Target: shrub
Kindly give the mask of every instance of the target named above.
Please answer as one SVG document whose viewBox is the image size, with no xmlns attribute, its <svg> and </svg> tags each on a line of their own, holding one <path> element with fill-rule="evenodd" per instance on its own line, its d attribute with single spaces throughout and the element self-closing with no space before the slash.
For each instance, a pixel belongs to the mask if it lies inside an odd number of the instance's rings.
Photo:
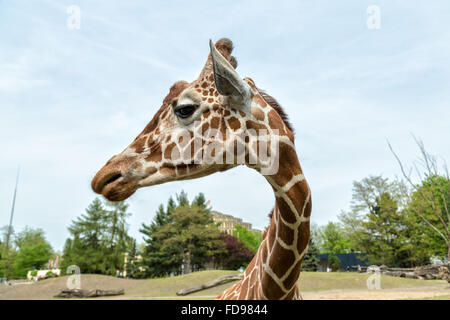
<svg viewBox="0 0 450 320">
<path fill-rule="evenodd" d="M 341 267 L 341 262 L 337 256 L 333 254 L 330 254 L 328 258 L 328 264 L 332 271 L 338 271 Z"/>
</svg>

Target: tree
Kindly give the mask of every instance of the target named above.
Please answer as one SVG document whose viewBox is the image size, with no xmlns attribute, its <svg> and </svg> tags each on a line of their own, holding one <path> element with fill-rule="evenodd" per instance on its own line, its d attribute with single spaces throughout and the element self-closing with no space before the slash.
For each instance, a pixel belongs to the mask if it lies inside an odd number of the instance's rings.
<svg viewBox="0 0 450 320">
<path fill-rule="evenodd" d="M 203 267 L 206 262 L 210 262 L 213 257 L 224 250 L 223 242 L 219 240 L 220 233 L 218 227 L 214 224 L 209 210 L 195 205 L 191 206 L 186 205 L 177 207 L 171 216 L 173 222 L 163 226 L 152 236 L 163 239 L 161 248 L 161 252 L 165 254 L 168 259 L 174 259 L 177 261 L 185 261 L 186 268 L 185 272 L 190 273 L 195 265 L 197 269 Z"/>
<path fill-rule="evenodd" d="M 199 193 L 194 199 L 191 204 L 191 205 L 195 205 L 201 207 L 207 208 L 206 201 L 206 199 L 203 193 Z"/>
<path fill-rule="evenodd" d="M 17 235 L 14 242 L 17 249 L 17 253 L 15 257 L 13 276 L 16 277 L 25 277 L 31 268 L 42 269 L 52 256 L 52 248 L 46 239 L 44 231 L 41 229 L 32 229 L 27 227 Z"/>
<path fill-rule="evenodd" d="M 179 194 L 176 195 L 177 201 L 178 203 L 178 207 L 189 206 L 189 202 L 187 194 L 183 189 Z"/>
<path fill-rule="evenodd" d="M 127 255 L 127 261 L 125 271 L 126 269 L 126 276 L 130 278 L 143 278 L 146 274 L 142 273 L 139 267 L 139 259 L 138 261 L 139 254 L 139 250 L 135 239 L 130 239 L 129 250 L 128 248 Z"/>
<path fill-rule="evenodd" d="M 378 205 L 378 200 L 385 194 L 389 194 L 392 199 L 397 202 L 398 206 L 402 208 L 405 207 L 408 201 L 408 189 L 402 181 L 396 180 L 390 182 L 388 178 L 384 178 L 381 176 L 370 176 L 358 181 L 353 181 L 353 190 L 351 204 L 352 211 L 360 213 L 366 213 L 368 212 Z"/>
<path fill-rule="evenodd" d="M 332 271 L 339 271 L 339 270 L 341 267 L 341 262 L 339 258 L 334 254 L 329 254 L 328 259 L 328 264 Z"/>
<path fill-rule="evenodd" d="M 367 221 L 363 222 L 365 229 L 365 234 L 362 238 L 365 242 L 366 253 L 373 264 L 382 265 L 396 266 L 399 262 L 397 254 L 402 239 L 400 236 L 401 230 L 404 224 L 402 213 L 398 211 L 398 207 L 397 202 L 393 199 L 389 193 L 384 193 L 374 201 L 376 202 L 367 215 Z"/>
<path fill-rule="evenodd" d="M 207 208 L 204 195 L 201 193 L 190 203 L 186 192 L 182 191 L 174 199 L 170 197 L 166 207 L 160 205 L 156 214 L 150 225 L 142 224 L 140 232 L 144 234 L 144 240 L 146 245 L 143 255 L 143 260 L 141 266 L 146 269 L 146 274 L 150 277 L 157 277 L 166 276 L 172 274 L 179 274 L 181 271 L 181 266 L 185 263 L 189 273 L 193 266 L 200 268 L 207 262 L 213 259 L 217 252 L 224 250 L 224 245 L 219 239 L 220 234 L 217 227 L 213 223 L 209 208 Z"/>
<path fill-rule="evenodd" d="M 320 227 L 317 223 L 311 222 L 310 225 L 310 238 L 314 239 L 315 244 L 318 248 L 318 249 L 322 247 L 323 241 L 321 234 L 321 225 Z"/>
<path fill-rule="evenodd" d="M 302 271 L 317 271 L 319 266 L 319 259 L 318 257 L 319 251 L 315 241 L 313 237 L 310 237 L 308 249 L 308 251 L 306 254 L 302 263 Z"/>
<path fill-rule="evenodd" d="M 122 202 L 112 203 L 108 202 L 104 205 L 97 197 L 88 207 L 85 213 L 72 222 L 68 229 L 73 238 L 67 239 L 64 247 L 62 267 L 64 271 L 69 265 L 77 265 L 80 269 L 82 273 L 95 273 L 115 275 L 118 270 L 123 270 L 125 252 L 127 252 L 131 237 L 128 234 L 128 225 L 125 220 L 131 215 L 127 212 L 128 206 Z"/>
<path fill-rule="evenodd" d="M 351 252 L 365 251 L 365 246 L 361 239 L 365 237 L 365 232 L 366 232 L 364 223 L 365 219 L 365 215 L 355 210 L 347 211 L 343 211 L 338 215 L 338 219 L 342 228 L 343 233 L 348 240 L 348 244 Z"/>
<path fill-rule="evenodd" d="M 3 278 L 4 263 L 3 260 L 5 254 L 4 245 L 1 239 L 0 242 L 0 278 Z"/>
<path fill-rule="evenodd" d="M 450 180 L 442 176 L 433 176 L 426 179 L 418 186 L 418 190 L 414 191 L 411 196 L 411 200 L 407 209 L 410 219 L 414 221 L 415 225 L 424 225 L 424 228 L 418 228 L 414 234 L 415 237 L 420 237 L 422 241 L 423 249 L 430 255 L 444 256 L 449 254 L 449 246 L 446 241 L 448 220 L 445 210 L 446 202 L 450 203 Z M 433 207 L 430 202 L 424 200 L 424 196 L 429 199 L 435 198 Z M 445 200 L 441 198 L 441 192 L 445 194 L 446 198 Z M 431 228 L 425 221 L 427 221 L 436 228 Z M 439 209 L 440 214 L 436 214 Z"/>
<path fill-rule="evenodd" d="M 414 137 L 416 143 L 420 150 L 421 158 L 419 163 L 415 162 L 410 169 L 405 167 L 399 158 L 388 141 L 388 145 L 399 165 L 403 176 L 413 190 L 414 190 L 412 206 L 408 207 L 408 212 L 412 213 L 420 218 L 422 222 L 423 228 L 427 228 L 430 232 L 441 239 L 445 243 L 447 254 L 447 259 L 450 259 L 450 190 L 449 185 L 450 178 L 447 166 L 444 160 L 441 169 L 439 167 L 438 158 L 427 152 L 422 141 Z M 416 178 L 419 182 L 415 182 L 411 172 L 416 172 Z"/>
<path fill-rule="evenodd" d="M 73 237 L 66 240 L 63 256 L 63 261 L 62 266 L 65 271 L 69 265 L 77 265 L 82 273 L 109 273 L 103 267 L 104 261 L 106 257 L 105 243 L 106 239 L 105 235 L 106 231 L 106 223 L 105 219 L 107 212 L 99 198 L 95 198 L 86 210 L 86 213 L 77 218 L 69 227 L 68 230 Z"/>
<path fill-rule="evenodd" d="M 0 277 L 6 278 L 10 277 L 13 271 L 14 267 L 14 262 L 16 253 L 16 250 L 12 244 L 11 241 L 7 242 L 8 231 L 10 231 L 10 239 L 12 239 L 15 235 L 13 230 L 9 230 L 9 226 L 3 226 L 2 229 L 2 239 L 0 242 Z"/>
<path fill-rule="evenodd" d="M 141 229 L 139 230 L 144 236 L 145 248 L 143 252 L 143 259 L 140 265 L 146 270 L 145 273 L 150 277 L 158 277 L 167 275 L 173 273 L 178 273 L 182 260 L 175 259 L 173 256 L 168 260 L 166 253 L 161 251 L 161 248 L 163 244 L 164 238 L 155 236 L 159 229 L 168 224 L 172 223 L 172 214 L 178 205 L 170 196 L 167 205 L 167 210 L 161 203 L 151 224 L 147 225 L 143 223 Z"/>
<path fill-rule="evenodd" d="M 232 270 L 236 270 L 242 267 L 246 267 L 252 259 L 254 255 L 246 246 L 235 237 L 231 235 L 225 233 L 221 233 L 220 240 L 224 243 L 226 251 L 217 255 L 216 256 L 217 263 L 223 268 Z"/>
<path fill-rule="evenodd" d="M 256 231 L 251 231 L 244 227 L 240 225 L 236 225 L 234 230 L 233 231 L 233 236 L 235 237 L 241 242 L 253 253 L 257 252 L 262 241 L 262 235 L 260 232 Z"/>
<path fill-rule="evenodd" d="M 124 259 L 124 255 L 134 243 L 132 238 L 128 234 L 128 225 L 126 220 L 131 214 L 127 212 L 129 205 L 123 202 L 106 202 L 106 208 L 111 209 L 107 210 L 107 214 L 105 218 L 106 222 L 106 234 L 109 235 L 108 243 L 105 244 L 108 252 L 108 259 L 106 262 L 106 268 L 109 270 L 123 270 Z"/>
<path fill-rule="evenodd" d="M 344 233 L 341 226 L 338 223 L 330 222 L 328 224 L 320 228 L 320 232 L 322 240 L 321 251 L 324 253 L 345 253 L 350 251 L 349 243 L 348 239 L 344 235 Z"/>
<path fill-rule="evenodd" d="M 396 267 L 410 267 L 422 262 L 420 247 L 416 245 L 416 239 L 410 236 L 414 227 L 404 212 L 409 200 L 408 189 L 402 181 L 397 180 L 391 181 L 380 176 L 369 176 L 361 181 L 353 183 L 353 190 L 351 211 L 347 213 L 343 212 L 338 216 L 351 247 L 355 251 L 359 251 L 367 254 L 371 264 L 383 264 Z"/>
</svg>

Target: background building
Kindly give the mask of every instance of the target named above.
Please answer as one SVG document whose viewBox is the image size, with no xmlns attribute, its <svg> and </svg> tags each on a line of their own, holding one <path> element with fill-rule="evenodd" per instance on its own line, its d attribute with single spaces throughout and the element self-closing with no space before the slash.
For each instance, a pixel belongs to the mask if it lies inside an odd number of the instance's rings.
<svg viewBox="0 0 450 320">
<path fill-rule="evenodd" d="M 366 266 L 366 253 L 339 253 L 335 254 L 341 262 L 340 270 L 352 271 L 356 271 L 358 265 L 362 267 Z M 318 254 L 319 262 L 318 272 L 327 272 L 329 265 L 328 259 L 330 254 Z"/>
<path fill-rule="evenodd" d="M 252 224 L 250 223 L 245 222 L 240 218 L 235 217 L 231 215 L 225 214 L 215 211 L 210 211 L 213 216 L 214 223 L 220 223 L 219 226 L 219 230 L 226 233 L 230 235 L 232 235 L 236 225 L 240 225 L 246 228 L 251 231 L 255 231 L 260 232 L 262 231 L 255 229 L 252 228 Z"/>
</svg>

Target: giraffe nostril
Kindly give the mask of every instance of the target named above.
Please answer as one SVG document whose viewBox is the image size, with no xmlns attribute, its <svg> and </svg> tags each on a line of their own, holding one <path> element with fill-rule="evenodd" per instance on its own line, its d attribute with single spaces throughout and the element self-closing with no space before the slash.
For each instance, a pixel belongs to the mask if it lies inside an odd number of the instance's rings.
<svg viewBox="0 0 450 320">
<path fill-rule="evenodd" d="M 109 184 L 112 183 L 122 177 L 122 174 L 118 173 L 119 174 L 116 174 L 111 177 L 107 180 L 106 181 L 103 186 L 104 187 Z"/>
<path fill-rule="evenodd" d="M 104 174 L 102 170 L 97 173 L 97 174 L 92 181 L 91 186 L 95 193 L 101 194 L 106 186 L 116 181 L 122 177 L 122 173 L 115 171 L 116 172 L 111 172 L 108 174 Z"/>
</svg>

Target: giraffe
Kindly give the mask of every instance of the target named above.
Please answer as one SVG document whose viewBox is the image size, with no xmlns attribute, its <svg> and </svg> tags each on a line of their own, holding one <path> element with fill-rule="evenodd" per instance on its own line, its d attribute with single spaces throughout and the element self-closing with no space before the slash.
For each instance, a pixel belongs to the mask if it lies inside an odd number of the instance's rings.
<svg viewBox="0 0 450 320">
<path fill-rule="evenodd" d="M 173 84 L 161 107 L 143 130 L 127 148 L 110 159 L 97 173 L 91 183 L 93 191 L 112 201 L 122 201 L 128 198 L 139 188 L 180 180 L 195 179 L 244 164 L 262 174 L 272 188 L 275 196 L 275 204 L 270 215 L 270 224 L 264 231 L 261 245 L 239 281 L 219 295 L 216 299 L 301 299 L 297 284 L 300 274 L 302 261 L 307 251 L 310 234 L 311 192 L 300 165 L 295 148 L 293 130 L 286 115 L 275 99 L 256 87 L 253 79 L 240 77 L 236 71 L 237 61 L 232 55 L 233 43 L 224 37 L 214 44 L 210 41 L 210 53 L 198 78 L 194 82 L 179 81 Z M 257 158 L 256 153 L 265 148 L 267 153 L 277 158 L 278 166 Z M 222 149 L 213 147 L 219 135 L 226 146 Z M 256 139 L 246 133 L 257 130 L 256 137 L 268 137 L 272 139 Z M 242 162 L 236 161 L 239 156 Z M 277 168 L 272 171 L 267 168 Z"/>
</svg>

